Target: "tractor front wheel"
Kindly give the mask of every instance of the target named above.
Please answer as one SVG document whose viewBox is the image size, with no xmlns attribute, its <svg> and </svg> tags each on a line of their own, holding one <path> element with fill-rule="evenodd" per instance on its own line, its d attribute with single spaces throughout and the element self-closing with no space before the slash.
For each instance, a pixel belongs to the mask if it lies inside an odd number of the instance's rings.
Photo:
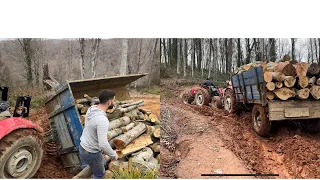
<svg viewBox="0 0 320 180">
<path fill-rule="evenodd" d="M 0 179 L 15 178 L 32 178 L 40 167 L 41 162 L 43 154 L 42 143 L 41 139 L 38 134 L 35 130 L 27 129 L 20 129 L 12 132 L 3 138 L 0 142 Z"/>
<path fill-rule="evenodd" d="M 195 97 L 195 101 L 197 105 L 201 106 L 205 105 L 209 105 L 210 101 L 210 96 L 207 90 L 203 88 L 200 88 L 196 94 Z"/>
<path fill-rule="evenodd" d="M 255 104 L 252 110 L 252 118 L 253 128 L 258 135 L 263 136 L 268 136 L 270 132 L 271 128 L 271 122 L 270 122 L 268 117 L 267 116 L 266 108 L 259 104 Z"/>
</svg>

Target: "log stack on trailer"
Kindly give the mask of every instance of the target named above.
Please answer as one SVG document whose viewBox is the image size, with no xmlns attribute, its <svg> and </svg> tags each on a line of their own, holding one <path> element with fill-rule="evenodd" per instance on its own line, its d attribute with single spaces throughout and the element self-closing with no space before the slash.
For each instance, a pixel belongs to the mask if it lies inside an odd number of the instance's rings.
<svg viewBox="0 0 320 180">
<path fill-rule="evenodd" d="M 277 99 L 281 100 L 296 99 L 320 99 L 320 66 L 316 63 L 298 62 L 294 61 L 274 62 L 258 62 L 247 64 L 240 67 L 235 71 L 235 74 L 239 74 L 246 71 L 253 69 L 255 67 L 261 66 L 263 70 L 263 77 L 267 91 L 266 94 L 267 99 L 272 100 Z"/>
<path fill-rule="evenodd" d="M 116 99 L 114 108 L 107 111 L 107 116 L 110 122 L 109 125 L 109 129 L 107 137 L 112 148 L 117 152 L 119 159 L 116 161 L 109 162 L 105 178 L 113 178 L 113 172 L 117 171 L 121 168 L 138 168 L 141 172 L 145 172 L 149 170 L 154 170 L 159 171 L 160 164 L 159 160 L 160 154 L 160 121 L 151 111 L 143 108 L 144 101 L 140 100 L 136 101 L 131 100 L 117 101 Z M 80 115 L 80 120 L 82 125 L 85 126 L 86 114 L 89 107 L 99 103 L 99 99 L 96 97 L 91 97 L 86 94 L 82 98 L 76 100 L 76 105 Z M 92 174 L 92 168 L 86 167 L 76 176 L 73 178 L 89 178 Z M 109 159 L 106 155 L 106 160 L 109 161 Z"/>
</svg>

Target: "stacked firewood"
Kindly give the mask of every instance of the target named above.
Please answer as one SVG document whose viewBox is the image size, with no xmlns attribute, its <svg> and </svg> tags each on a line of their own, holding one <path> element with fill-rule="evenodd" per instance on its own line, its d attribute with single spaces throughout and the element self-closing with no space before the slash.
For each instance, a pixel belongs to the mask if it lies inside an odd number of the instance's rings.
<svg viewBox="0 0 320 180">
<path fill-rule="evenodd" d="M 113 172 L 117 171 L 121 168 L 137 168 L 143 172 L 150 170 L 154 170 L 158 171 L 160 166 L 160 120 L 149 110 L 142 108 L 144 101 L 140 101 L 127 100 L 125 101 L 116 101 L 114 108 L 107 111 L 107 116 L 110 122 L 109 125 L 109 129 L 107 137 L 110 145 L 117 152 L 119 159 L 115 161 L 109 162 L 108 169 L 105 178 L 112 178 Z M 90 106 L 100 103 L 97 97 L 92 98 L 84 94 L 84 98 L 76 100 L 77 107 L 81 116 L 80 120 L 84 127 L 85 125 L 85 113 Z M 88 178 L 92 173 L 91 169 L 87 167 L 77 175 L 77 178 Z M 106 155 L 106 160 L 110 161 L 110 158 Z"/>
<path fill-rule="evenodd" d="M 244 65 L 237 69 L 235 74 L 238 74 L 242 72 L 247 71 L 256 67 L 261 66 L 263 69 L 263 77 L 266 84 L 266 88 L 268 91 L 266 94 L 267 99 L 271 100 L 275 99 L 286 100 L 290 98 L 305 99 L 311 98 L 312 99 L 320 99 L 320 66 L 316 63 L 311 63 L 291 61 L 285 61 L 281 62 L 260 62 L 252 63 Z"/>
</svg>

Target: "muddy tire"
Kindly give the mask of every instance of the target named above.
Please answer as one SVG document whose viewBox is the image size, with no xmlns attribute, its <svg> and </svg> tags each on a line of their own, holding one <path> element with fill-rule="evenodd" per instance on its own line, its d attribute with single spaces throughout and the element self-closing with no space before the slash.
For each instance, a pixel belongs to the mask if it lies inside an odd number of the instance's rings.
<svg viewBox="0 0 320 180">
<path fill-rule="evenodd" d="M 215 108 L 219 108 L 219 109 L 223 107 L 222 101 L 220 97 L 218 96 L 214 96 L 212 99 L 211 106 Z"/>
<path fill-rule="evenodd" d="M 196 94 L 195 97 L 195 101 L 198 106 L 209 105 L 210 101 L 210 97 L 209 93 L 206 89 L 202 88 L 198 89 Z"/>
<path fill-rule="evenodd" d="M 183 96 L 181 97 L 184 104 L 191 104 L 192 103 L 194 99 L 190 94 L 191 93 L 185 92 L 181 95 Z"/>
<path fill-rule="evenodd" d="M 0 179 L 15 178 L 29 178 L 33 177 L 36 173 L 40 166 L 43 154 L 42 143 L 41 138 L 35 130 L 29 129 L 20 129 L 12 132 L 0 140 Z"/>
<path fill-rule="evenodd" d="M 267 115 L 266 108 L 259 104 L 255 104 L 252 110 L 252 120 L 253 128 L 258 135 L 263 136 L 268 136 L 271 130 L 271 123 Z"/>
<path fill-rule="evenodd" d="M 235 113 L 239 111 L 239 103 L 236 102 L 236 100 L 235 95 L 233 90 L 229 89 L 227 90 L 226 90 L 224 98 L 224 109 L 229 113 Z"/>
<path fill-rule="evenodd" d="M 306 130 L 307 132 L 312 133 L 316 133 L 320 132 L 320 119 L 314 119 L 309 120 L 305 120 L 301 121 L 302 128 Z"/>
</svg>

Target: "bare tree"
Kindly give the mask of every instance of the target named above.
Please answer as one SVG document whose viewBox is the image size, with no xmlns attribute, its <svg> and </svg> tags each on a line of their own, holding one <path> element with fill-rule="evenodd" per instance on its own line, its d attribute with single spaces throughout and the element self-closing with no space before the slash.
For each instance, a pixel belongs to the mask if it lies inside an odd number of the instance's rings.
<svg viewBox="0 0 320 180">
<path fill-rule="evenodd" d="M 91 54 L 92 55 L 91 60 L 91 67 L 92 77 L 95 78 L 96 76 L 96 61 L 99 49 L 99 47 L 101 40 L 100 38 L 98 38 L 90 40 L 92 41 Z"/>
<path fill-rule="evenodd" d="M 80 49 L 80 74 L 81 72 L 80 77 L 82 79 L 84 79 L 85 75 L 84 72 L 86 71 L 84 70 L 85 64 L 85 39 L 83 38 L 79 38 L 78 41 L 79 41 Z"/>
<path fill-rule="evenodd" d="M 25 38 L 21 39 L 17 39 L 24 53 L 24 58 L 26 65 L 26 75 L 28 84 L 33 85 L 33 81 L 32 66 L 33 51 L 31 47 L 31 44 L 32 38 Z"/>
</svg>

